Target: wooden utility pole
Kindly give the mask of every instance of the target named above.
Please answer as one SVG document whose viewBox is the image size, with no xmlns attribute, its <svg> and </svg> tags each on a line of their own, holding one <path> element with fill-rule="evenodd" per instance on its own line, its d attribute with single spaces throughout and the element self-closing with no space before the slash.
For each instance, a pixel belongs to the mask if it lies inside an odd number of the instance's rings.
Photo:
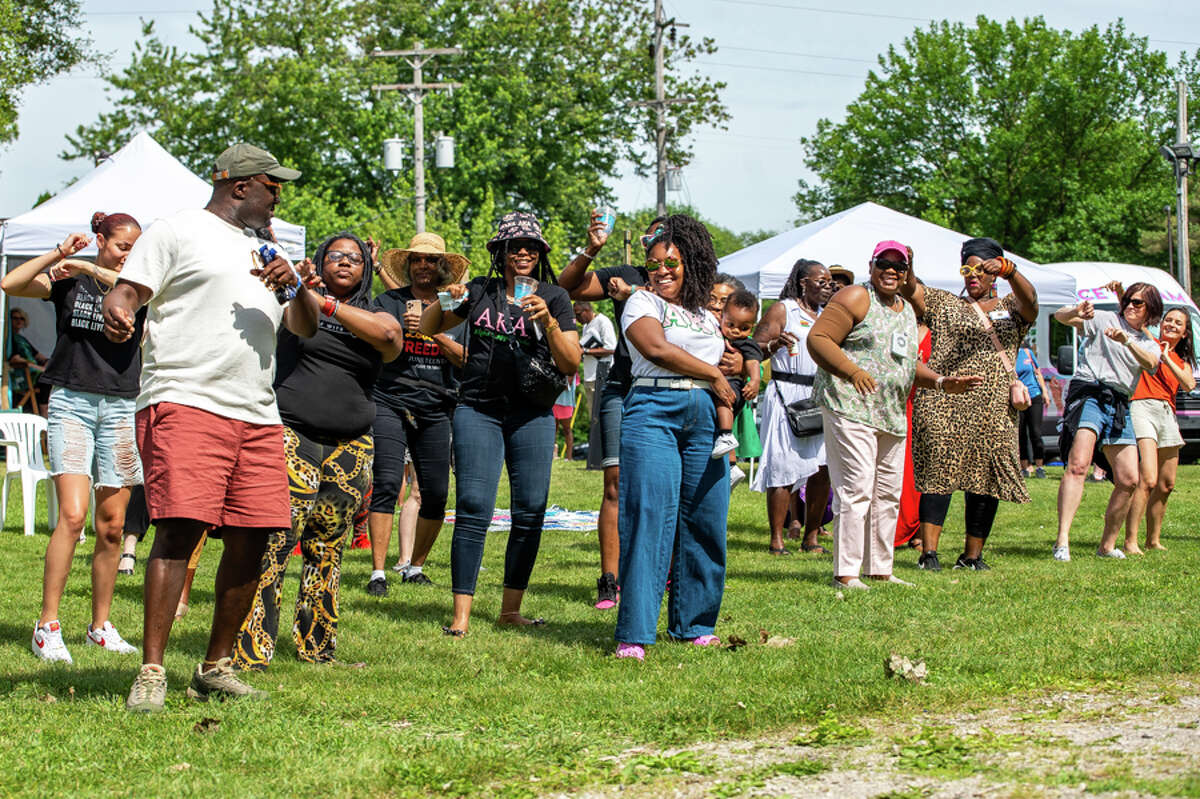
<svg viewBox="0 0 1200 799">
<path fill-rule="evenodd" d="M 460 47 L 423 49 L 422 42 L 416 41 L 412 50 L 377 51 L 371 54 L 376 57 L 401 57 L 413 68 L 413 82 L 405 84 L 390 84 L 374 85 L 372 89 L 379 92 L 395 90 L 404 92 L 414 106 L 414 160 L 415 228 L 417 233 L 425 232 L 425 209 L 426 205 L 425 186 L 423 98 L 427 92 L 449 90 L 461 87 L 462 83 L 423 83 L 423 66 L 434 57 L 441 55 L 457 55 L 463 53 Z"/>
<path fill-rule="evenodd" d="M 655 101 L 638 101 L 636 105 L 653 107 L 656 113 L 657 215 L 661 216 L 666 214 L 666 177 L 667 173 L 666 150 L 667 133 L 666 112 L 666 105 L 693 102 L 693 97 L 665 98 L 665 60 L 663 43 L 665 31 L 669 28 L 688 27 L 685 23 L 678 23 L 674 19 L 666 20 L 662 0 L 655 0 L 655 33 L 654 38 L 655 82 Z"/>
<path fill-rule="evenodd" d="M 1188 175 L 1190 160 L 1177 155 L 1176 169 L 1177 173 L 1177 260 L 1179 272 L 1179 281 L 1186 293 L 1191 296 L 1190 256 L 1188 230 Z M 1180 79 L 1177 83 L 1177 146 L 1180 150 L 1189 145 L 1188 136 L 1187 103 L 1187 83 Z"/>
</svg>

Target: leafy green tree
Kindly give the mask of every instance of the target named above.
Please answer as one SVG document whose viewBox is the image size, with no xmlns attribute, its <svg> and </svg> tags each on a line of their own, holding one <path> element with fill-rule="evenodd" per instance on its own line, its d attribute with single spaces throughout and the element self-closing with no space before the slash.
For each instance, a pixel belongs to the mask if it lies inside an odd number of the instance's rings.
<svg viewBox="0 0 1200 799">
<path fill-rule="evenodd" d="M 1165 55 L 1150 48 L 1146 39 L 1128 34 L 1120 22 L 1075 33 L 1050 29 L 1041 17 L 1001 23 L 980 16 L 973 27 L 943 22 L 913 32 L 899 48 L 889 48 L 840 123 L 822 119 L 814 135 L 803 140 L 807 164 L 820 179 L 814 185 L 802 181 L 795 201 L 802 217 L 809 220 L 869 200 L 974 235 L 987 235 L 1036 260 L 1109 260 L 1146 262 L 1141 230 L 1153 226 L 1171 193 L 1170 173 L 1158 152 L 1159 145 L 1174 139 L 1174 74 Z M 1195 80 L 1195 59 L 1184 58 L 1181 66 Z"/>
<path fill-rule="evenodd" d="M 89 37 L 79 32 L 84 25 L 79 0 L 0 0 L 0 145 L 14 141 L 18 134 L 17 118 L 21 93 L 26 88 L 67 72 L 77 65 L 96 60 Z"/>
<path fill-rule="evenodd" d="M 412 104 L 399 92 L 374 93 L 371 85 L 411 82 L 412 72 L 401 59 L 371 57 L 375 50 L 408 49 L 418 40 L 428 47 L 461 46 L 463 55 L 435 58 L 424 67 L 425 82 L 462 82 L 462 89 L 425 96 L 425 135 L 443 131 L 457 138 L 457 166 L 450 170 L 427 169 L 428 227 L 461 246 L 479 264 L 486 258 L 479 235 L 490 230 L 496 214 L 517 208 L 535 211 L 546 226 L 584 236 L 590 208 L 605 195 L 603 180 L 615 177 L 623 159 L 648 169 L 650 112 L 633 104 L 653 96 L 652 63 L 647 50 L 653 29 L 647 4 L 639 0 L 447 0 L 437 3 L 397 0 L 216 0 L 192 28 L 203 44 L 196 53 L 166 46 L 148 24 L 128 68 L 108 79 L 116 94 L 114 110 L 76 131 L 65 157 L 83 157 L 95 149 L 119 146 L 133 129 L 144 128 L 195 171 L 205 174 L 217 153 L 238 138 L 257 143 L 305 173 L 302 183 L 285 191 L 279 214 L 308 226 L 314 239 L 348 227 L 395 245 L 412 234 L 411 180 L 407 170 L 394 177 L 382 169 L 380 154 L 383 138 L 412 139 Z M 717 96 L 723 84 L 683 73 L 689 60 L 715 50 L 711 42 L 680 37 L 668 53 L 668 92 L 696 96 L 697 102 L 674 109 L 673 160 L 683 164 L 690 155 L 685 138 L 697 124 L 722 125 L 729 116 Z"/>
</svg>

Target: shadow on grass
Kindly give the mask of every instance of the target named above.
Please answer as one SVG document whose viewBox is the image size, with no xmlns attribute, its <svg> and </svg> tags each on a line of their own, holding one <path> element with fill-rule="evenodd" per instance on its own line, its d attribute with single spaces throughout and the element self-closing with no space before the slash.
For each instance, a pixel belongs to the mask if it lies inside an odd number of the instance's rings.
<svg viewBox="0 0 1200 799">
<path fill-rule="evenodd" d="M 137 661 L 131 660 L 121 664 L 115 663 L 110 667 L 81 667 L 65 664 L 32 665 L 27 669 L 19 670 L 0 676 L 0 696 L 11 697 L 15 694 L 23 694 L 22 687 L 31 688 L 38 697 L 48 692 L 60 702 L 70 696 L 81 698 L 94 697 L 123 699 L 127 694 L 137 671 Z M 169 683 L 177 685 L 186 683 L 190 675 L 168 673 Z"/>
</svg>

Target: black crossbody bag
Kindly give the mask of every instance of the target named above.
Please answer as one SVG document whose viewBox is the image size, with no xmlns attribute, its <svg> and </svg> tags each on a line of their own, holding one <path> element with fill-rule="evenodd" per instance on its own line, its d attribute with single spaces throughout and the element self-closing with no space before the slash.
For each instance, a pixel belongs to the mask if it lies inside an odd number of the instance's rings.
<svg viewBox="0 0 1200 799">
<path fill-rule="evenodd" d="M 778 383 L 773 379 L 772 381 L 779 399 L 784 405 L 785 414 L 792 434 L 798 438 L 804 438 L 822 432 L 823 424 L 820 406 L 810 397 L 790 403 L 784 403 L 782 394 L 778 387 Z"/>
</svg>

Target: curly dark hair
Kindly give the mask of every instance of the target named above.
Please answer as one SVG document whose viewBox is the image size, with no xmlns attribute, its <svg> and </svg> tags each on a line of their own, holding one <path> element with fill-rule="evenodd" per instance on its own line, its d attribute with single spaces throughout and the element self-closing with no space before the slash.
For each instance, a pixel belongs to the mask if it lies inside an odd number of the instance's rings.
<svg viewBox="0 0 1200 799">
<path fill-rule="evenodd" d="M 801 282 L 808 277 L 809 271 L 815 266 L 823 266 L 821 262 L 800 257 L 795 263 L 790 274 L 781 291 L 778 300 L 784 300 L 791 299 L 798 300 L 802 298 L 804 293 Z"/>
<path fill-rule="evenodd" d="M 370 249 L 365 243 L 355 235 L 346 230 L 326 238 L 317 248 L 312 259 L 318 275 L 323 275 L 323 267 L 326 254 L 333 242 L 342 239 L 350 240 L 356 244 L 363 258 L 363 270 L 362 275 L 355 291 L 345 302 L 358 307 L 367 307 L 370 303 L 371 299 L 372 277 L 374 273 L 374 265 Z M 323 295 L 327 292 L 322 288 L 319 293 Z"/>
<path fill-rule="evenodd" d="M 672 214 L 665 219 L 661 234 L 653 244 L 673 245 L 678 249 L 684 266 L 683 280 L 677 304 L 691 312 L 696 313 L 706 307 L 715 279 L 718 260 L 716 256 L 711 236 L 704 224 L 687 214 Z"/>
</svg>

